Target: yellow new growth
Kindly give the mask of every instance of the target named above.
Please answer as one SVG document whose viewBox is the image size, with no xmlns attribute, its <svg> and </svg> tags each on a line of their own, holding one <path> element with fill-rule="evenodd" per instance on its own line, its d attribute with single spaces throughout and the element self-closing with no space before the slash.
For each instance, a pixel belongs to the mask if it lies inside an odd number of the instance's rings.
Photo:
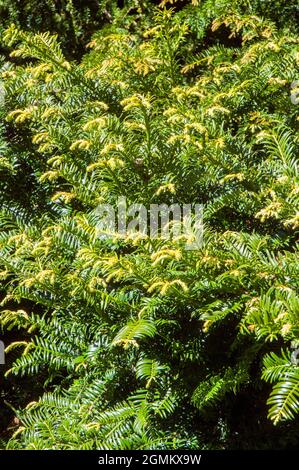
<svg viewBox="0 0 299 470">
<path fill-rule="evenodd" d="M 39 179 L 42 182 L 47 180 L 50 181 L 55 181 L 60 175 L 58 171 L 56 170 L 51 170 L 41 175 Z"/>
<path fill-rule="evenodd" d="M 89 121 L 83 126 L 83 130 L 85 131 L 89 131 L 94 129 L 98 130 L 104 127 L 106 127 L 105 126 L 107 122 L 107 118 L 103 117 L 99 117 Z"/>
<path fill-rule="evenodd" d="M 48 132 L 44 131 L 45 132 L 41 132 L 33 136 L 32 141 L 35 144 L 39 144 L 48 140 L 49 134 Z"/>
<path fill-rule="evenodd" d="M 152 253 L 151 258 L 153 262 L 152 265 L 155 266 L 163 261 L 163 260 L 168 259 L 173 259 L 177 261 L 178 261 L 182 258 L 182 254 L 180 250 L 168 249 L 163 249 L 153 254 Z"/>
<path fill-rule="evenodd" d="M 56 201 L 61 198 L 62 199 L 67 203 L 68 203 L 77 196 L 75 195 L 77 194 L 70 192 L 65 192 L 61 191 L 56 193 L 51 197 L 51 201 Z"/>
<path fill-rule="evenodd" d="M 158 195 L 160 195 L 162 193 L 169 192 L 173 194 L 175 193 L 175 185 L 172 183 L 168 183 L 159 187 L 155 194 Z"/>
<path fill-rule="evenodd" d="M 274 218 L 278 219 L 282 208 L 282 204 L 279 202 L 272 202 L 266 207 L 260 210 L 255 216 L 256 218 L 260 218 L 260 219 L 263 223 L 266 219 L 270 218 Z"/>
<path fill-rule="evenodd" d="M 178 279 L 177 280 L 169 281 L 158 281 L 153 284 L 148 288 L 148 292 L 151 293 L 158 288 L 162 288 L 160 290 L 160 294 L 162 295 L 166 295 L 167 291 L 173 287 L 181 287 L 184 292 L 188 292 L 188 288 L 186 284 L 182 281 Z"/>
<path fill-rule="evenodd" d="M 80 139 L 76 141 L 70 146 L 70 149 L 71 151 L 79 149 L 82 150 L 87 150 L 90 148 L 91 144 L 91 142 L 87 140 L 83 139 Z"/>
<path fill-rule="evenodd" d="M 125 111 L 127 111 L 133 108 L 140 108 L 142 107 L 148 109 L 152 106 L 151 105 L 150 100 L 143 95 L 139 94 L 140 95 L 133 95 L 121 101 L 121 105 L 123 106 Z"/>
<path fill-rule="evenodd" d="M 100 155 L 105 155 L 109 153 L 114 151 L 115 152 L 121 152 L 124 150 L 124 146 L 122 144 L 118 143 L 110 142 L 111 143 L 107 143 L 103 148 L 100 153 L 102 154 Z"/>
<path fill-rule="evenodd" d="M 22 123 L 31 118 L 33 114 L 37 109 L 37 106 L 30 106 L 30 107 L 23 109 L 18 109 L 13 111 L 8 114 L 7 119 L 8 120 L 15 120 L 16 123 Z"/>
</svg>

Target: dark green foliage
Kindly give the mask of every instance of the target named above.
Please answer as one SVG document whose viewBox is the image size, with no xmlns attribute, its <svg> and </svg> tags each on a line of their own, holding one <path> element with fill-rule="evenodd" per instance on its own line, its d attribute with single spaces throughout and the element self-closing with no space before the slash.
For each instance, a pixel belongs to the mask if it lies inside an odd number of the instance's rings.
<svg viewBox="0 0 299 470">
<path fill-rule="evenodd" d="M 86 42 L 94 32 L 106 23 L 112 21 L 112 10 L 117 3 L 113 1 L 83 0 L 46 0 L 42 1 L 36 0 L 2 0 L 0 3 L 0 33 L 12 23 L 26 30 L 44 32 L 58 33 L 63 46 L 67 54 L 73 57 L 82 54 Z"/>
<path fill-rule="evenodd" d="M 7 448 L 45 449 L 234 448 L 295 447 L 298 443 L 296 424 L 280 422 L 295 418 L 299 408 L 299 375 L 295 352 L 299 337 L 298 264 L 299 191 L 298 170 L 298 109 L 290 100 L 290 84 L 298 77 L 299 45 L 292 14 L 296 9 L 295 2 L 277 2 L 266 10 L 264 2 L 198 1 L 187 2 L 163 1 L 158 9 L 150 2 L 141 2 L 128 14 L 128 5 L 92 38 L 79 65 L 65 56 L 58 38 L 46 32 L 35 34 L 11 25 L 2 37 L 18 65 L 4 63 L 2 77 L 6 93 L 2 108 L 1 173 L 2 205 L 0 241 L 1 277 L 5 291 L 0 318 L 3 330 L 24 331 L 20 341 L 12 341 L 7 353 L 17 355 L 6 377 L 37 377 L 45 392 L 17 411 L 20 424 Z M 167 240 L 116 235 L 98 237 L 98 203 L 116 203 L 119 196 L 126 196 L 129 203 L 204 203 L 204 244 L 195 250 L 185 250 L 182 239 Z M 266 404 L 269 393 L 270 419 L 283 428 L 283 438 L 267 417 Z M 284 24 L 276 9 L 286 13 Z M 264 381 L 274 383 L 272 391 Z"/>
</svg>

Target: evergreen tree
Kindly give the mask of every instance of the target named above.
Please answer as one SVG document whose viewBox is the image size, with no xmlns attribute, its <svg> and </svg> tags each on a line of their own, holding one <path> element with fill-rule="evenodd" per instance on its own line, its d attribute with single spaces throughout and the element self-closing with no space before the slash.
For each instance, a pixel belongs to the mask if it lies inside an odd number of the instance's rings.
<svg viewBox="0 0 299 470">
<path fill-rule="evenodd" d="M 13 61 L 3 63 L 2 81 L 5 89 L 0 163 L 2 199 L 0 242 L 1 279 L 5 290 L 0 318 L 2 329 L 25 332 L 8 346 L 7 355 L 18 355 L 5 376 L 35 377 L 45 390 L 16 412 L 20 423 L 8 443 L 8 448 L 45 449 L 127 449 L 292 447 L 298 426 L 291 421 L 299 410 L 298 319 L 298 229 L 299 225 L 298 138 L 298 107 L 290 101 L 291 85 L 296 80 L 299 60 L 298 37 L 292 14 L 296 11 L 296 3 L 264 2 L 197 0 L 181 2 L 163 0 L 157 8 L 153 2 L 139 2 L 135 10 L 122 9 L 111 22 L 94 35 L 80 64 L 65 56 L 58 38 L 48 32 L 32 33 L 11 24 L 3 36 Z M 204 243 L 195 250 L 185 250 L 186 239 L 125 236 L 115 233 L 100 238 L 98 206 L 103 203 L 115 205 L 123 195 L 129 204 L 204 203 Z M 282 439 L 271 422 L 266 421 L 265 401 L 268 392 L 269 419 L 286 430 Z M 235 412 L 247 417 L 247 428 L 236 422 Z M 276 12 L 285 12 L 284 22 Z M 274 384 L 271 392 L 266 381 Z"/>
</svg>

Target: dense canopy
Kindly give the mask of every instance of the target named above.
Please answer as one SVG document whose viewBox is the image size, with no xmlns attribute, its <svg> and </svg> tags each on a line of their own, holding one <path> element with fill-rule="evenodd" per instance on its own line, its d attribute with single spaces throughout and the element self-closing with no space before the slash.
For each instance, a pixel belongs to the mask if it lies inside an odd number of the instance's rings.
<svg viewBox="0 0 299 470">
<path fill-rule="evenodd" d="M 0 367 L 0 436 L 3 449 L 258 449 L 295 448 L 299 442 L 299 261 L 298 257 L 299 201 L 298 131 L 299 121 L 299 8 L 296 0 L 242 0 L 84 1 L 40 2 L 0 1 L 1 44 L 0 121 L 0 335 L 6 347 L 6 365 Z M 203 204 L 203 239 L 196 249 L 186 250 L 184 237 L 166 238 L 117 233 L 99 236 L 99 204 L 115 205 L 124 196 L 128 204 Z"/>
</svg>

